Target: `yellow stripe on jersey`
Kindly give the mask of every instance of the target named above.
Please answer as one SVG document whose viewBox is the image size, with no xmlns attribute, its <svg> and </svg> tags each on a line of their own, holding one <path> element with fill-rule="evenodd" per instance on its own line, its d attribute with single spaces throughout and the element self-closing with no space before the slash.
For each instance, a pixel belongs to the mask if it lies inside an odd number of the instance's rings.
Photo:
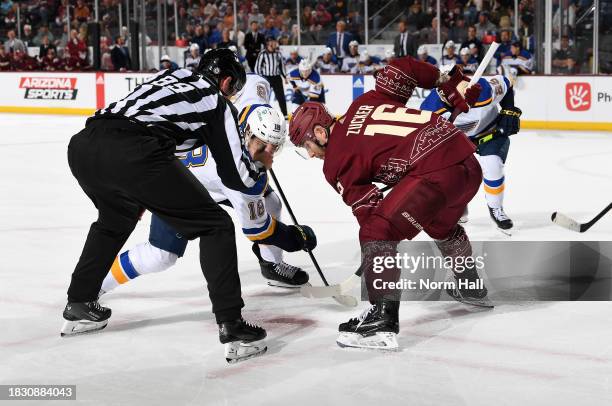
<svg viewBox="0 0 612 406">
<path fill-rule="evenodd" d="M 252 107 L 252 105 L 247 105 L 243 110 L 241 115 L 239 119 L 239 125 L 241 126 L 246 119 Z"/>
<path fill-rule="evenodd" d="M 129 280 L 128 278 L 124 273 L 119 262 L 119 256 L 117 256 L 114 261 L 111 267 L 111 272 L 116 281 L 120 284 L 124 284 L 125 283 Z"/>
<path fill-rule="evenodd" d="M 476 102 L 474 105 L 474 107 L 481 107 L 489 104 L 493 101 L 493 97 L 491 97 L 488 99 L 480 102 Z"/>
<path fill-rule="evenodd" d="M 252 241 L 257 241 L 262 240 L 269 237 L 270 236 L 275 232 L 276 224 L 276 220 L 275 218 L 271 216 L 271 220 L 269 225 L 267 229 L 260 233 L 255 235 L 247 235 L 248 239 Z"/>
</svg>

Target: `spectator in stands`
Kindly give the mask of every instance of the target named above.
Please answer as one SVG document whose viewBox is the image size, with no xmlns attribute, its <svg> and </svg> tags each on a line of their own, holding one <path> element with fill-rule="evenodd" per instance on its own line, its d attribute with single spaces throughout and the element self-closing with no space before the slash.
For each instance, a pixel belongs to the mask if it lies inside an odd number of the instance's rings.
<svg viewBox="0 0 612 406">
<path fill-rule="evenodd" d="M 478 17 L 478 23 L 475 25 L 476 29 L 476 34 L 477 38 L 482 39 L 487 34 L 495 34 L 496 28 L 494 24 L 489 21 L 489 13 L 483 10 Z"/>
<path fill-rule="evenodd" d="M 39 69 L 39 65 L 38 61 L 34 58 L 30 57 L 27 53 L 19 50 L 17 50 L 13 53 L 12 62 L 12 66 L 14 70 L 19 71 L 33 71 Z"/>
<path fill-rule="evenodd" d="M 348 24 L 347 28 L 348 32 L 352 35 L 353 39 L 359 42 L 362 42 L 361 31 L 364 25 L 364 21 L 358 10 L 354 10 L 349 12 L 348 19 Z M 327 23 L 322 23 L 323 27 Z"/>
<path fill-rule="evenodd" d="M 185 65 L 184 67 L 194 71 L 198 66 L 201 58 L 201 54 L 199 46 L 195 43 L 192 43 L 189 48 L 189 53 L 185 60 Z"/>
<path fill-rule="evenodd" d="M 427 24 L 427 17 L 422 11 L 421 4 L 421 0 L 415 0 L 413 4 L 410 7 L 408 15 L 406 18 L 406 22 L 407 28 L 410 32 L 414 32 L 423 29 Z"/>
<path fill-rule="evenodd" d="M 511 55 L 506 55 L 501 61 L 501 65 L 512 73 L 516 70 L 516 75 L 522 75 L 531 74 L 533 69 L 533 59 L 531 54 L 526 50 L 522 49 L 521 43 L 518 41 L 514 41 L 511 46 Z"/>
<path fill-rule="evenodd" d="M 234 25 L 234 21 L 233 8 L 228 6 L 224 16 L 223 17 L 223 26 L 224 28 L 229 30 L 233 29 Z"/>
<path fill-rule="evenodd" d="M 208 40 L 205 34 L 204 35 L 204 30 L 203 25 L 199 24 L 195 26 L 194 35 L 191 40 L 192 45 L 193 43 L 197 44 L 200 50 L 204 50 L 208 48 Z"/>
<path fill-rule="evenodd" d="M 404 21 L 400 21 L 398 25 L 399 34 L 394 40 L 394 53 L 399 57 L 401 57 L 409 55 L 414 57 L 416 54 L 416 43 L 415 39 L 412 34 L 409 33 L 407 23 Z"/>
<path fill-rule="evenodd" d="M 44 55 L 41 60 L 41 66 L 43 70 L 48 71 L 59 71 L 63 68 L 61 59 L 57 56 L 55 48 L 48 48 L 46 53 Z"/>
<path fill-rule="evenodd" d="M 0 4 L 0 16 L 6 16 L 9 12 L 14 10 L 14 6 L 12 0 L 3 0 Z"/>
<path fill-rule="evenodd" d="M 2 45 L 0 45 L 0 71 L 9 71 L 11 68 L 11 60 L 10 55 L 6 52 L 5 48 L 2 43 Z"/>
<path fill-rule="evenodd" d="M 385 56 L 381 61 L 381 65 L 384 66 L 388 65 L 395 56 L 395 52 L 392 50 L 387 49 L 385 52 Z"/>
<path fill-rule="evenodd" d="M 7 39 L 4 44 L 5 50 L 7 54 L 11 54 L 17 51 L 24 53 L 26 53 L 27 49 L 24 43 L 20 39 L 16 38 L 15 30 L 9 30 L 7 34 Z"/>
<path fill-rule="evenodd" d="M 252 21 L 250 24 L 250 31 L 245 35 L 244 46 L 246 50 L 246 57 L 247 63 L 252 72 L 254 71 L 255 63 L 260 52 L 265 45 L 265 37 L 259 31 L 259 23 L 256 21 Z"/>
<path fill-rule="evenodd" d="M 39 29 L 37 35 L 33 39 L 33 45 L 36 46 L 41 46 L 43 42 L 43 38 L 46 36 L 51 43 L 54 42 L 55 38 L 52 32 L 49 31 L 48 26 L 44 25 L 42 25 Z M 43 56 L 45 55 L 47 54 L 43 54 Z"/>
<path fill-rule="evenodd" d="M 81 37 L 80 39 L 78 33 L 74 28 L 70 33 L 70 39 L 67 44 L 64 52 L 68 51 L 71 57 L 79 59 L 78 69 L 87 65 L 86 61 L 87 55 L 87 47 L 85 42 Z"/>
<path fill-rule="evenodd" d="M 282 17 L 278 13 L 275 7 L 273 6 L 269 8 L 268 14 L 265 18 L 266 22 L 270 22 L 272 26 L 276 27 L 278 29 L 283 26 L 283 21 Z"/>
<path fill-rule="evenodd" d="M 269 19 L 268 18 L 265 22 L 263 34 L 264 34 L 264 37 L 272 37 L 276 39 L 279 37 L 280 33 L 279 29 L 274 26 L 274 24 L 273 20 Z"/>
<path fill-rule="evenodd" d="M 234 41 L 230 39 L 230 30 L 226 28 L 222 30 L 222 39 L 217 45 L 218 48 L 228 48 L 231 46 L 233 46 L 237 48 L 237 43 Z"/>
<path fill-rule="evenodd" d="M 336 32 L 332 33 L 328 38 L 327 43 L 327 47 L 333 50 L 339 65 L 341 66 L 344 57 L 349 54 L 349 45 L 352 40 L 352 34 L 345 32 L 346 24 L 344 21 L 338 21 L 336 24 Z"/>
<path fill-rule="evenodd" d="M 171 59 L 169 55 L 163 55 L 160 60 L 160 70 L 166 70 L 164 69 L 174 70 L 178 69 L 178 65 L 174 62 Z"/>
<path fill-rule="evenodd" d="M 336 59 L 331 48 L 327 47 L 324 51 L 322 55 L 317 58 L 316 67 L 321 74 L 334 73 L 338 71 L 339 67 Z"/>
<path fill-rule="evenodd" d="M 27 24 L 26 23 L 23 27 L 23 31 L 22 35 L 20 39 L 23 41 L 26 46 L 27 47 L 34 46 L 38 46 L 41 44 L 35 44 L 34 41 L 34 36 L 33 34 L 31 25 Z"/>
<path fill-rule="evenodd" d="M 3 17 L 5 30 L 6 29 L 16 29 L 17 23 L 17 19 L 15 13 L 13 9 L 10 9 L 7 14 L 7 15 Z M 3 21 L 1 20 L 0 20 L 1 23 Z"/>
<path fill-rule="evenodd" d="M 299 64 L 302 60 L 303 58 L 299 55 L 297 47 L 293 47 L 295 48 L 292 48 L 288 58 L 286 59 L 285 64 L 285 68 L 286 72 L 290 72 L 298 68 Z"/>
<path fill-rule="evenodd" d="M 49 37 L 47 36 L 43 36 L 42 41 L 39 47 L 39 54 L 38 52 L 39 59 L 41 59 L 47 56 L 48 52 L 49 49 L 53 49 L 57 54 L 56 46 L 54 44 L 50 43 Z"/>
<path fill-rule="evenodd" d="M 473 74 L 475 73 L 479 63 L 477 59 L 473 56 L 469 48 L 465 47 L 460 50 L 460 54 L 461 64 L 464 73 L 469 74 Z"/>
<path fill-rule="evenodd" d="M 72 55 L 68 52 L 64 52 L 63 69 L 63 70 L 68 71 L 79 71 L 83 69 L 83 67 L 81 59 L 77 56 Z"/>
<path fill-rule="evenodd" d="M 129 49 L 125 45 L 125 40 L 123 36 L 117 36 L 116 40 L 115 45 L 111 51 L 111 58 L 113 66 L 115 71 L 119 71 L 123 72 L 127 71 L 131 69 L 131 59 L 129 53 Z"/>
<path fill-rule="evenodd" d="M 422 29 L 420 33 L 420 44 L 432 44 L 437 43 L 437 35 L 438 17 L 432 18 L 430 26 Z M 440 38 L 440 42 L 444 43 L 448 37 L 448 31 L 446 27 L 441 27 Z"/>
<path fill-rule="evenodd" d="M 431 65 L 438 66 L 438 63 L 436 59 L 428 55 L 428 53 L 427 49 L 424 44 L 418 47 L 417 54 L 418 59 L 424 62 L 430 63 Z"/>
<path fill-rule="evenodd" d="M 346 2 L 343 0 L 336 0 L 334 4 L 328 10 L 332 17 L 332 21 L 334 22 L 338 22 L 345 19 L 348 11 Z"/>
<path fill-rule="evenodd" d="M 467 40 L 468 36 L 468 30 L 465 24 L 465 20 L 463 16 L 459 15 L 452 25 L 450 29 L 448 34 L 450 39 L 456 43 L 460 44 Z"/>
<path fill-rule="evenodd" d="M 222 35 L 223 25 L 220 21 L 216 26 L 210 26 L 210 33 L 208 37 L 209 47 L 211 48 L 215 48 L 219 45 L 217 44 L 222 41 Z"/>
<path fill-rule="evenodd" d="M 61 48 L 65 48 L 70 40 L 69 27 L 66 23 L 63 26 L 63 32 L 61 37 L 58 42 L 56 40 L 56 45 Z"/>
<path fill-rule="evenodd" d="M 497 62 L 498 67 L 504 57 L 511 54 L 512 38 L 512 34 L 510 30 L 505 29 L 500 32 L 500 45 L 498 49 L 495 54 Z"/>
<path fill-rule="evenodd" d="M 349 51 L 348 55 L 343 58 L 341 67 L 341 71 L 347 73 L 357 73 L 358 66 L 360 58 L 358 46 L 359 46 L 358 42 L 353 40 L 349 45 Z"/>
<path fill-rule="evenodd" d="M 456 53 L 456 48 L 455 43 L 450 39 L 445 45 L 442 57 L 440 61 L 440 66 L 460 64 L 462 62 L 459 58 Z"/>
<path fill-rule="evenodd" d="M 77 21 L 81 23 L 86 22 L 90 19 L 91 15 L 89 8 L 85 4 L 83 0 L 77 0 L 77 4 L 74 8 L 73 14 L 74 12 L 74 17 Z"/>
<path fill-rule="evenodd" d="M 553 56 L 552 62 L 553 70 L 552 68 L 553 73 L 560 74 L 571 74 L 575 73 L 576 59 L 576 55 L 574 47 L 570 47 L 569 41 L 569 37 L 566 35 L 562 35 L 560 42 L 560 48 L 555 50 Z"/>
<path fill-rule="evenodd" d="M 263 14 L 259 12 L 259 7 L 257 4 L 253 3 L 251 7 L 251 12 L 248 17 L 249 24 L 255 21 L 258 23 L 258 27 L 264 25 L 265 21 L 264 15 Z"/>
<path fill-rule="evenodd" d="M 470 49 L 471 54 L 479 60 L 480 62 L 481 58 L 481 54 L 483 49 L 481 41 L 476 36 L 477 32 L 476 27 L 472 25 L 468 27 L 467 34 L 467 39 L 461 44 L 461 48 L 466 48 Z"/>
</svg>

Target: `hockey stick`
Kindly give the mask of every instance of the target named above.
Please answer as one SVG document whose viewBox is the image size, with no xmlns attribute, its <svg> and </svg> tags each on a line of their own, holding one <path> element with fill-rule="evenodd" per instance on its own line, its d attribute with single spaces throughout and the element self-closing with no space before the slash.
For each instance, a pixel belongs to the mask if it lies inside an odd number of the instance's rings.
<svg viewBox="0 0 612 406">
<path fill-rule="evenodd" d="M 279 182 L 272 168 L 269 171 L 287 210 L 293 222 L 296 226 L 299 225 L 295 216 L 281 187 Z M 333 295 L 327 295 L 322 297 L 327 297 L 331 296 L 339 303 L 345 306 L 353 307 L 357 306 L 358 302 L 356 298 L 350 295 L 340 294 L 335 294 Z M 326 287 L 330 287 L 312 251 L 306 249 L 317 271 L 325 286 Z M 311 287 L 309 283 L 301 288 L 302 295 L 309 297 L 321 297 L 318 296 L 309 295 L 307 288 Z"/>
<path fill-rule="evenodd" d="M 605 208 L 590 221 L 586 223 L 579 223 L 573 219 L 561 213 L 554 212 L 551 217 L 552 222 L 560 226 L 573 231 L 583 233 L 589 229 L 607 213 L 612 209 L 612 203 L 611 203 Z"/>
</svg>

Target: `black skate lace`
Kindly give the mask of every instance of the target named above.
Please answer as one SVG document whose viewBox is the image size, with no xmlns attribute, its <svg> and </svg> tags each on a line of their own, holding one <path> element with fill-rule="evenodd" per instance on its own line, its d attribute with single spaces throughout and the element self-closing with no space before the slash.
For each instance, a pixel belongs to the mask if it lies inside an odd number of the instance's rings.
<svg viewBox="0 0 612 406">
<path fill-rule="evenodd" d="M 243 319 L 242 318 L 242 321 L 246 326 L 256 329 L 262 328 L 261 327 L 257 325 L 247 321 Z"/>
<path fill-rule="evenodd" d="M 275 263 L 274 269 L 276 273 L 282 276 L 290 279 L 294 277 L 295 274 L 299 268 L 296 267 L 288 264 L 283 261 L 283 262 L 276 264 Z"/>
<path fill-rule="evenodd" d="M 493 214 L 497 219 L 502 221 L 507 220 L 509 220 L 509 218 L 505 213 L 503 209 L 504 208 L 493 208 Z"/>
</svg>

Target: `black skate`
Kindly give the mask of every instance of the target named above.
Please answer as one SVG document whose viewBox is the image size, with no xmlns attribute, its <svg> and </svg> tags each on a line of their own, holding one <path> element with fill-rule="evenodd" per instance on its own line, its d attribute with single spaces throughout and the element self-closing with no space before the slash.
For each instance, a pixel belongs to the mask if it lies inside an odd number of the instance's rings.
<svg viewBox="0 0 612 406">
<path fill-rule="evenodd" d="M 477 272 L 474 268 L 470 268 L 461 273 L 457 273 L 453 272 L 454 276 L 454 288 L 450 288 L 446 289 L 447 293 L 454 299 L 462 303 L 480 307 L 493 308 L 494 306 L 487 296 L 488 295 L 488 291 L 484 284 L 484 280 L 480 278 Z M 449 281 L 453 281 L 452 277 Z"/>
<path fill-rule="evenodd" d="M 90 302 L 68 302 L 63 313 L 64 323 L 61 330 L 61 336 L 66 336 L 82 334 L 98 331 L 106 327 L 112 312 L 110 308 L 103 307 L 96 301 Z"/>
<path fill-rule="evenodd" d="M 225 355 L 227 363 L 234 363 L 252 358 L 263 354 L 268 350 L 263 340 L 266 336 L 266 331 L 261 327 L 248 323 L 241 318 L 236 320 L 227 322 L 223 322 L 219 324 L 219 339 L 222 344 L 225 344 Z"/>
<path fill-rule="evenodd" d="M 261 257 L 258 244 L 253 244 L 252 248 L 259 261 L 262 275 L 268 280 L 268 285 L 272 286 L 288 288 L 298 288 L 309 282 L 309 275 L 300 268 L 288 264 L 283 261 L 276 263 L 270 262 L 265 260 Z"/>
<path fill-rule="evenodd" d="M 367 308 L 358 318 L 353 318 L 339 326 L 339 335 L 337 339 L 337 344 L 341 347 L 350 347 L 389 350 L 398 350 L 398 345 L 396 336 L 399 331 L 399 322 L 398 318 L 399 306 L 399 301 L 381 300 Z"/>
<path fill-rule="evenodd" d="M 492 208 L 488 206 L 490 215 L 492 219 L 496 224 L 499 230 L 503 233 L 507 235 L 511 236 L 511 232 L 509 230 L 513 228 L 513 223 L 511 219 L 507 216 L 502 208 Z"/>
</svg>

